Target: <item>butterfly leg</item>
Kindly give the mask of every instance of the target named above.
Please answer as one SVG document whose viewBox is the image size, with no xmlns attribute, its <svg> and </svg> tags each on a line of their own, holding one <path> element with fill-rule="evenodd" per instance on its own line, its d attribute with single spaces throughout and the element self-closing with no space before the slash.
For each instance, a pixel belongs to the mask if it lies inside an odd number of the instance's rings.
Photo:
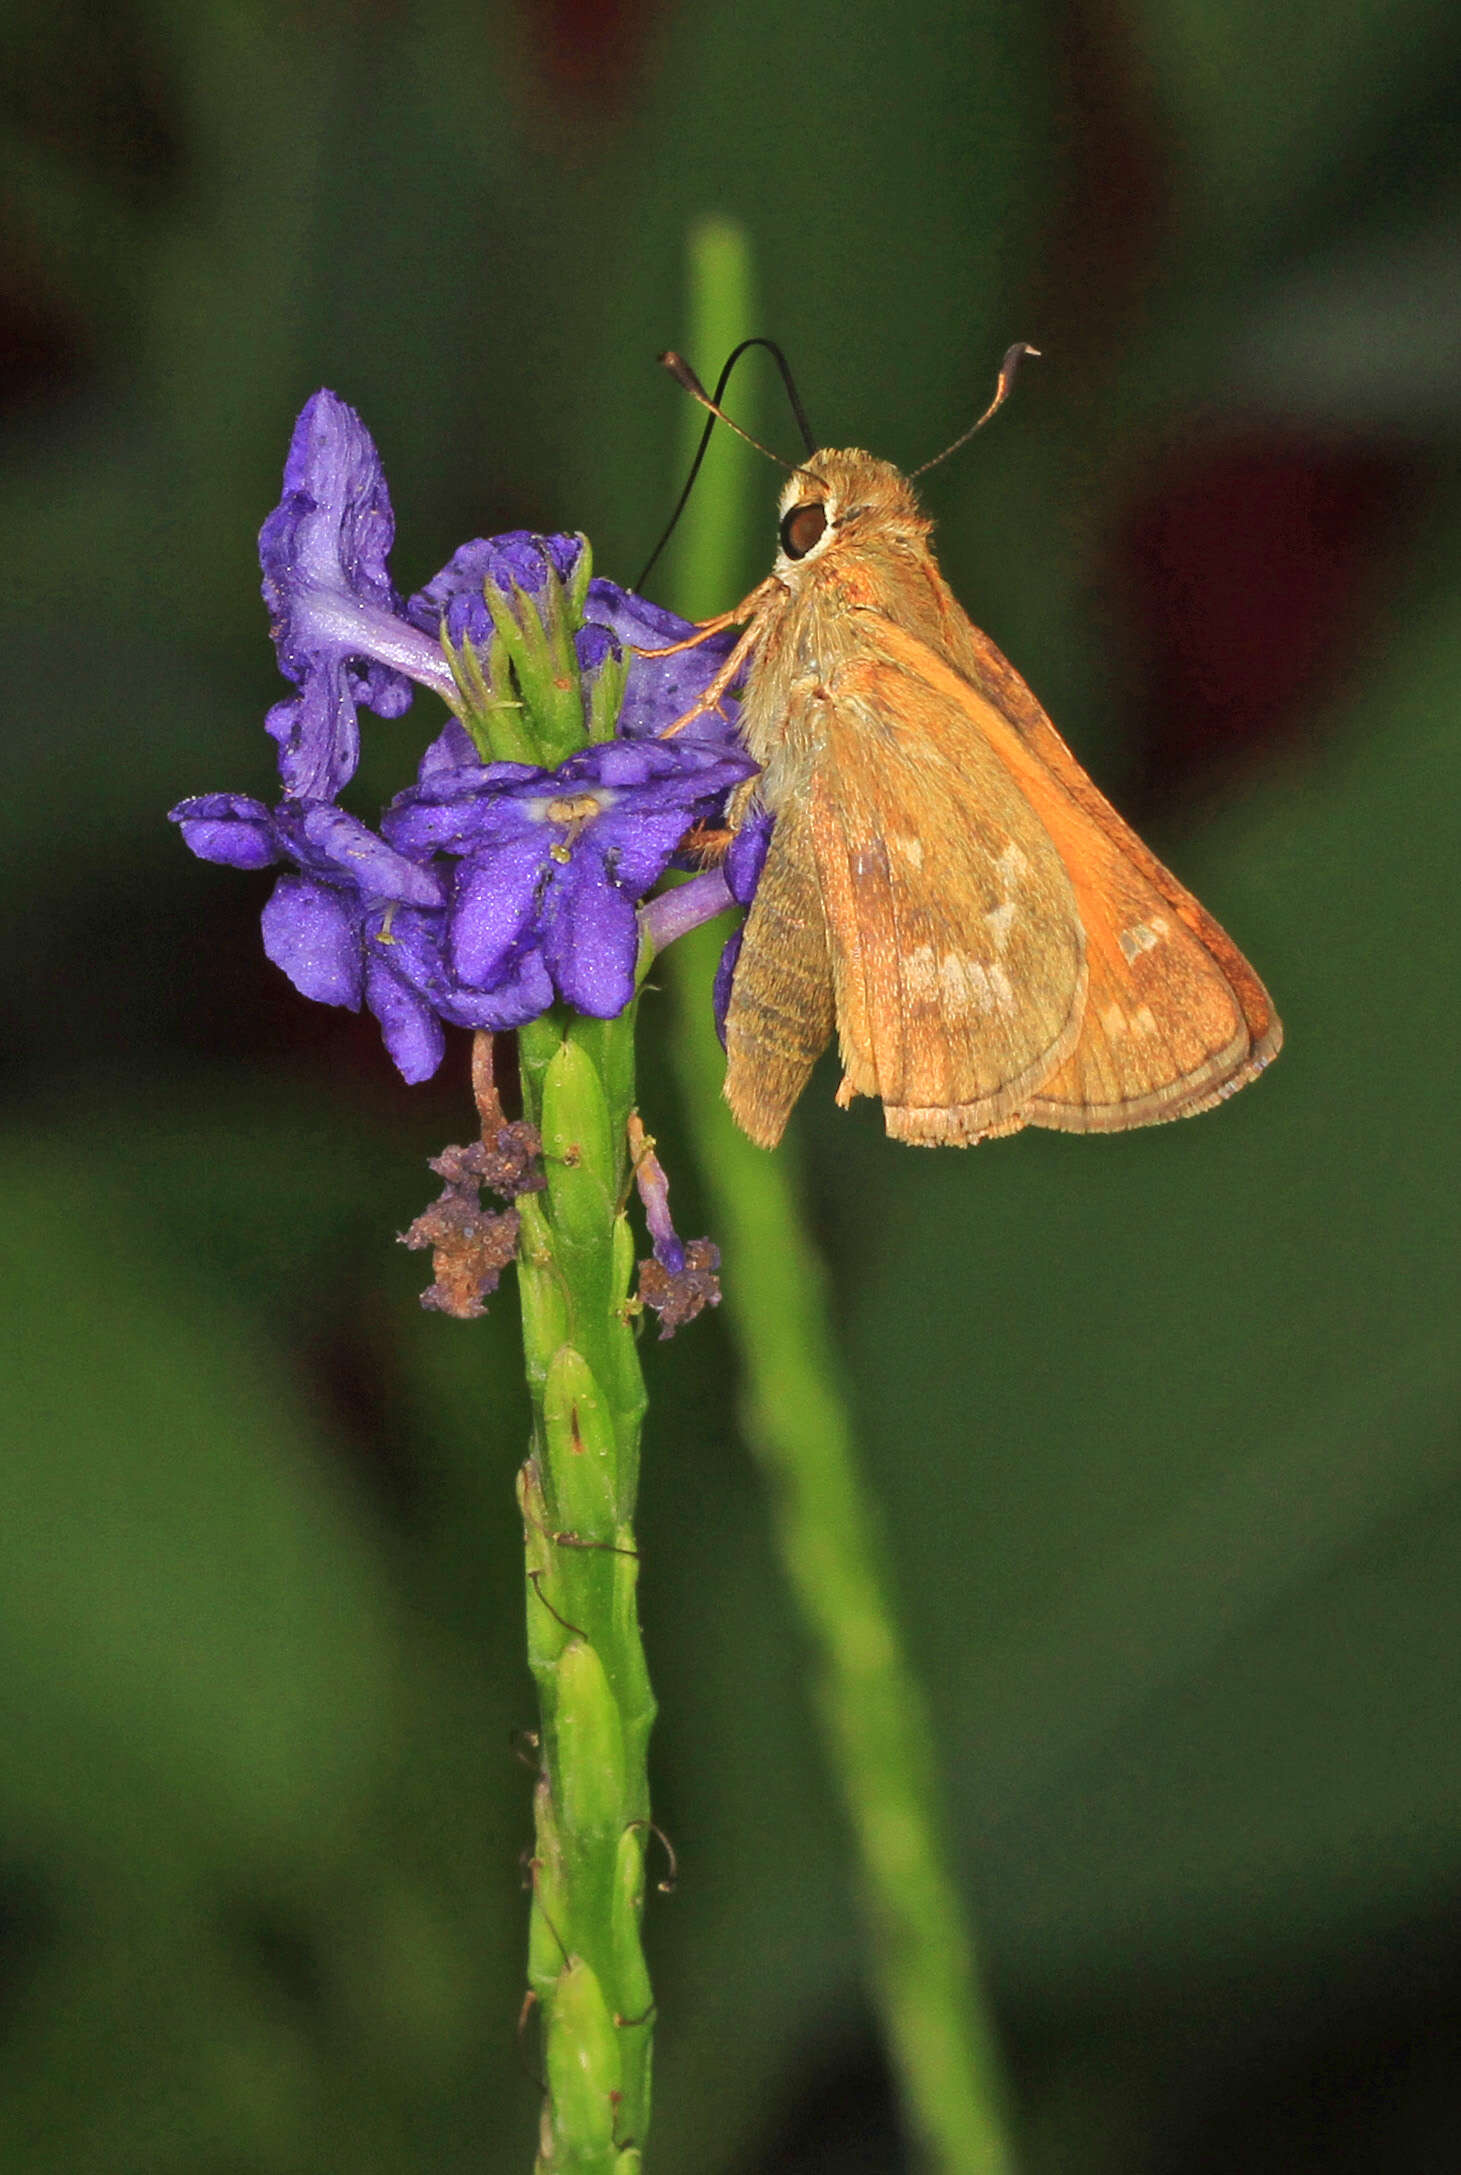
<svg viewBox="0 0 1461 2175">
<path fill-rule="evenodd" d="M 703 867 L 714 868 L 722 865 L 737 832 L 745 821 L 759 781 L 752 777 L 733 789 L 728 797 L 723 824 L 695 823 L 682 839 L 680 850 L 695 855 Z"/>
<path fill-rule="evenodd" d="M 757 614 L 768 600 L 773 590 L 780 591 L 781 585 L 773 576 L 764 581 L 734 608 L 705 621 L 692 623 L 696 630 L 693 634 L 675 643 L 662 647 L 629 646 L 632 655 L 648 658 L 671 656 L 694 648 L 710 636 L 730 626 L 743 624 Z"/>
<path fill-rule="evenodd" d="M 673 737 L 697 718 L 717 709 L 722 698 L 740 671 L 759 640 L 761 631 L 759 622 L 754 622 L 739 639 L 721 667 L 706 686 L 697 702 L 685 713 L 666 727 L 660 737 Z"/>
<path fill-rule="evenodd" d="M 686 638 L 662 647 L 648 647 L 630 644 L 630 653 L 638 657 L 655 659 L 676 655 L 696 647 L 711 635 L 740 622 L 739 613 L 730 611 L 703 622 L 693 623 L 697 631 Z"/>
<path fill-rule="evenodd" d="M 691 827 L 681 842 L 680 850 L 694 855 L 703 867 L 717 867 L 723 862 L 735 835 L 734 828 L 697 823 Z"/>
</svg>

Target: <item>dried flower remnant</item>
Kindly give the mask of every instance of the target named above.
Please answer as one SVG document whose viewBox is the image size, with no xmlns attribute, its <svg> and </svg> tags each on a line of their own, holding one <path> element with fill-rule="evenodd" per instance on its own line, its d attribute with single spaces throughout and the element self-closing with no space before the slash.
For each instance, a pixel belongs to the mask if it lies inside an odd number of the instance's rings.
<svg viewBox="0 0 1461 2175">
<path fill-rule="evenodd" d="M 446 1150 L 446 1157 L 460 1153 L 464 1164 L 469 1164 L 478 1182 L 510 1201 L 525 1193 L 542 1191 L 547 1183 L 542 1166 L 542 1142 L 537 1128 L 523 1120 L 509 1121 L 503 1108 L 496 1078 L 494 1036 L 481 1031 L 474 1037 L 472 1057 L 472 1087 L 481 1127 L 481 1140 L 466 1151 Z M 446 1178 L 450 1173 L 443 1167 L 439 1173 Z"/>
<path fill-rule="evenodd" d="M 480 1031 L 474 1038 L 472 1066 L 473 1089 L 481 1123 L 480 1141 L 447 1147 L 427 1165 L 444 1182 L 442 1193 L 400 1237 L 411 1250 L 432 1249 L 435 1281 L 421 1296 L 421 1306 L 462 1319 L 476 1319 L 485 1313 L 485 1301 L 497 1288 L 502 1271 L 516 1256 L 521 1218 L 512 1204 L 499 1212 L 482 1207 L 481 1192 L 489 1189 L 511 1203 L 520 1195 L 544 1189 L 540 1137 L 532 1124 L 506 1119 L 495 1081 L 492 1034 Z"/>
<path fill-rule="evenodd" d="M 432 1248 L 434 1280 L 421 1294 L 421 1307 L 464 1320 L 480 1318 L 486 1311 L 486 1299 L 496 1292 L 502 1271 L 517 1255 L 520 1219 L 517 1209 L 484 1210 L 476 1184 L 448 1182 L 440 1195 L 401 1236 L 401 1243 L 413 1250 Z"/>
<path fill-rule="evenodd" d="M 682 1241 L 676 1232 L 669 1211 L 668 1180 L 637 1112 L 629 1118 L 630 1154 L 652 1244 L 652 1255 L 639 1264 L 638 1295 L 640 1303 L 660 1316 L 660 1339 L 667 1339 L 706 1308 L 720 1304 L 719 1250 L 707 1237 Z"/>
<path fill-rule="evenodd" d="M 719 1279 L 720 1256 L 718 1247 L 706 1237 L 685 1241 L 683 1265 L 678 1272 L 668 1272 L 653 1255 L 639 1265 L 638 1296 L 642 1304 L 660 1315 L 660 1340 L 666 1340 L 708 1306 L 719 1306 L 721 1295 Z"/>
</svg>

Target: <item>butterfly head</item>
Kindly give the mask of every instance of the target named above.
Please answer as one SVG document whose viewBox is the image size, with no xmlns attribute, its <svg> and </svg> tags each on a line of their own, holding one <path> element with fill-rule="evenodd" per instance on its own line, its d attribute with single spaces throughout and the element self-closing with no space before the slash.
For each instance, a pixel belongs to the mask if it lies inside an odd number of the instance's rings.
<svg viewBox="0 0 1461 2175">
<path fill-rule="evenodd" d="M 814 568 L 851 545 L 905 538 L 911 546 L 923 543 L 931 525 L 920 511 L 911 484 L 895 466 L 857 449 L 821 449 L 795 470 L 781 493 L 776 577 L 791 591 L 799 588 Z"/>
</svg>

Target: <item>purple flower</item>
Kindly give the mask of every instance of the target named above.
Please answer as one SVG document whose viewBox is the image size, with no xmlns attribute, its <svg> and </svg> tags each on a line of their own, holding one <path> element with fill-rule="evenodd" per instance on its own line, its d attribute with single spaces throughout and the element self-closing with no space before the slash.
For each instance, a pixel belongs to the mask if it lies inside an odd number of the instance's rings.
<svg viewBox="0 0 1461 2175">
<path fill-rule="evenodd" d="M 733 630 L 716 634 L 669 658 L 639 656 L 635 651 L 670 648 L 696 633 L 693 624 L 604 578 L 589 580 L 583 607 L 585 623 L 573 638 L 574 661 L 588 691 L 605 662 L 628 657 L 628 680 L 616 730 L 620 738 L 656 738 L 690 711 L 725 661 L 736 639 Z M 404 607 L 414 627 L 444 636 L 457 649 L 468 643 L 485 654 L 496 631 L 483 591 L 491 586 L 511 608 L 515 590 L 551 609 L 551 583 L 571 587 L 587 548 L 581 535 L 560 534 L 540 537 L 519 530 L 494 539 L 477 539 L 461 547 L 437 576 Z M 682 737 L 724 749 L 737 749 L 738 702 L 728 693 L 720 705 L 695 718 Z"/>
<path fill-rule="evenodd" d="M 445 620 L 447 636 L 459 648 L 466 640 L 485 648 L 492 640 L 494 625 L 483 592 L 492 586 L 510 606 L 516 589 L 535 599 L 545 596 L 550 579 L 569 584 L 586 548 L 584 538 L 575 534 L 536 535 L 527 531 L 512 531 L 491 539 L 476 539 L 460 547 L 433 580 L 409 599 L 404 611 L 413 625 L 434 637 Z"/>
<path fill-rule="evenodd" d="M 590 674 L 608 658 L 630 653 L 628 685 L 617 731 L 625 738 L 656 737 L 690 710 L 726 659 L 737 638 L 733 629 L 713 635 L 670 658 L 634 656 L 634 650 L 670 648 L 695 633 L 693 624 L 606 579 L 597 576 L 587 584 L 583 625 L 575 640 L 580 670 Z M 510 604 L 514 587 L 536 598 L 545 594 L 550 577 L 570 585 L 586 548 L 581 535 L 559 534 L 541 537 L 519 531 L 463 544 L 437 576 L 406 603 L 406 615 L 415 627 L 433 635 L 442 627 L 455 647 L 467 641 L 484 649 L 492 640 L 494 625 L 482 593 L 489 584 Z M 738 703 L 729 695 L 721 709 L 707 712 L 685 730 L 686 736 L 723 745 L 734 744 Z"/>
<path fill-rule="evenodd" d="M 486 651 L 495 630 L 482 593 L 491 584 L 511 607 L 515 593 L 546 602 L 551 585 L 571 586 L 586 548 L 581 536 L 512 533 L 463 545 L 438 575 L 403 606 L 386 565 L 395 529 L 389 496 L 375 443 L 354 409 L 324 388 L 308 400 L 297 421 L 285 467 L 282 498 L 260 532 L 260 561 L 280 667 L 299 692 L 271 708 L 265 723 L 279 745 L 279 769 L 286 794 L 303 799 L 331 799 L 354 774 L 359 754 L 358 706 L 363 703 L 385 717 L 399 717 L 410 702 L 412 679 L 453 700 L 455 682 L 439 636 Z M 726 631 L 664 660 L 630 655 L 628 687 L 618 730 L 626 738 L 655 737 L 691 709 L 728 655 L 735 635 Z M 674 644 L 694 632 L 689 623 L 604 579 L 587 584 L 586 621 L 573 640 L 580 671 L 590 680 L 610 656 Z M 727 749 L 735 745 L 736 702 L 730 697 L 695 720 L 682 736 Z"/>
<path fill-rule="evenodd" d="M 542 536 L 516 531 L 463 545 L 430 584 L 411 599 L 405 610 L 416 627 L 438 634 L 451 660 L 473 736 L 484 760 L 508 760 L 553 766 L 587 742 L 610 738 L 615 730 L 623 674 L 604 675 L 605 666 L 622 658 L 621 646 L 605 628 L 580 624 L 591 564 L 585 538 L 572 534 Z"/>
<path fill-rule="evenodd" d="M 539 959 L 560 996 L 581 1013 L 614 1017 L 632 997 L 639 942 L 637 904 L 668 865 L 686 830 L 756 768 L 745 754 L 679 739 L 602 742 L 582 750 L 553 772 L 520 765 L 437 762 L 385 812 L 385 838 L 413 861 L 439 851 L 460 858 L 451 905 L 449 952 L 454 973 L 464 985 L 492 987 L 508 961 L 527 955 Z"/>
<path fill-rule="evenodd" d="M 347 812 L 326 801 L 286 801 L 276 811 L 247 796 L 215 792 L 183 802 L 170 813 L 191 849 L 201 858 L 248 869 L 293 862 L 295 871 L 279 877 L 261 916 L 266 952 L 306 998 L 359 1011 L 363 1002 L 380 1022 L 388 1053 L 410 1083 L 431 1077 L 445 1049 L 442 1023 L 502 1029 L 536 1016 L 552 1001 L 552 990 L 540 963 L 530 956 L 506 959 L 491 990 L 463 988 L 453 974 L 446 953 L 448 888 L 444 873 L 397 851 Z"/>
<path fill-rule="evenodd" d="M 467 544 L 404 605 L 388 574 L 394 523 L 380 459 L 359 416 L 324 389 L 307 401 L 293 432 L 280 503 L 262 526 L 259 552 L 280 666 L 297 691 L 268 712 L 285 796 L 274 810 L 246 796 L 218 792 L 182 802 L 171 815 L 198 856 L 248 870 L 284 865 L 262 914 L 266 951 L 307 997 L 375 1013 L 394 1061 L 409 1081 L 429 1077 L 443 1054 L 443 1024 L 510 1029 L 562 1000 L 593 1016 L 614 1017 L 631 998 L 641 935 L 637 909 L 697 820 L 720 815 L 727 792 L 756 771 L 735 737 L 736 698 L 729 693 L 670 739 L 661 737 L 694 707 L 729 655 L 735 636 L 719 633 L 668 659 L 634 655 L 693 635 L 689 624 L 604 580 L 591 580 L 584 538 L 516 532 Z M 435 690 L 457 711 L 424 751 L 416 785 L 391 804 L 379 833 L 335 804 L 359 762 L 358 706 L 396 718 L 412 699 L 412 680 Z M 726 880 L 713 873 L 658 903 L 650 940 L 661 944 L 729 902 Z"/>
<path fill-rule="evenodd" d="M 330 800 L 354 774 L 359 754 L 357 705 L 363 702 L 382 716 L 399 717 L 412 699 L 408 675 L 450 695 L 451 675 L 442 652 L 404 618 L 386 567 L 395 524 L 375 443 L 354 410 L 326 389 L 313 395 L 298 418 L 286 462 L 282 500 L 264 523 L 259 540 L 263 585 L 281 670 L 300 691 L 269 710 L 266 727 L 279 744 L 279 768 L 287 794 L 303 799 Z"/>
</svg>

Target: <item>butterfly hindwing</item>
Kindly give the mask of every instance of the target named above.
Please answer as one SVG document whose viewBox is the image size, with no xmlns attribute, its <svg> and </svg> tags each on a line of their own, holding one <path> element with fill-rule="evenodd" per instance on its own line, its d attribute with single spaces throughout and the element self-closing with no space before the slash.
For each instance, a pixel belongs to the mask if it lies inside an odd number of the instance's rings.
<svg viewBox="0 0 1461 2175">
<path fill-rule="evenodd" d="M 833 1029 L 833 985 L 826 924 L 806 812 L 790 807 L 778 818 L 746 924 L 724 1023 L 728 1066 L 723 1090 L 738 1123 L 757 1144 L 772 1148 L 780 1139 L 788 1117 Z"/>
</svg>

